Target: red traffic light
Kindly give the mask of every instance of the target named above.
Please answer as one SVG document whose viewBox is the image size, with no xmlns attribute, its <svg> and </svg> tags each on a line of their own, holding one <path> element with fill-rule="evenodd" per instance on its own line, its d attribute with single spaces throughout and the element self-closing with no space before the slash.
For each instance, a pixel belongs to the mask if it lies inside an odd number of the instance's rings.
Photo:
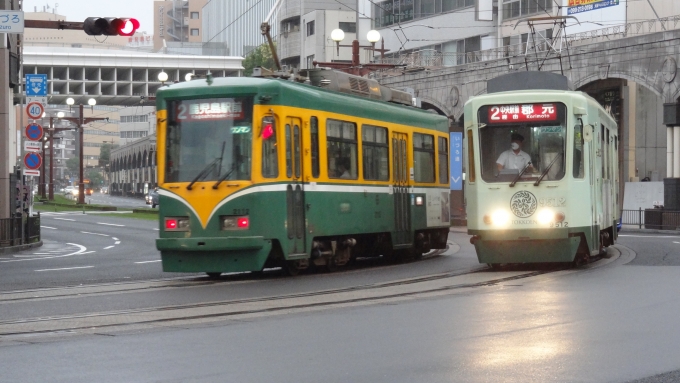
<svg viewBox="0 0 680 383">
<path fill-rule="evenodd" d="M 88 35 L 125 36 L 131 36 L 136 32 L 140 25 L 138 20 L 133 18 L 109 18 L 89 17 L 84 21 L 83 28 L 84 32 Z"/>
</svg>

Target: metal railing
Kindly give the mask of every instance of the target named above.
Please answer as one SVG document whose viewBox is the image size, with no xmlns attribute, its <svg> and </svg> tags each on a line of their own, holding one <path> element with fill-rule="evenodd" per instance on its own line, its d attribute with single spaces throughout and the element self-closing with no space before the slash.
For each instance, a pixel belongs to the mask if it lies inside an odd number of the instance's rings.
<svg viewBox="0 0 680 383">
<path fill-rule="evenodd" d="M 660 209 L 643 209 L 641 208 L 637 210 L 622 210 L 621 221 L 623 225 L 635 225 L 639 228 L 663 230 L 680 230 L 680 211 L 671 211 Z"/>
<path fill-rule="evenodd" d="M 38 242 L 40 241 L 40 214 L 34 216 L 25 218 L 10 218 L 0 219 L 0 247 L 18 246 L 24 244 L 28 244 Z"/>
</svg>

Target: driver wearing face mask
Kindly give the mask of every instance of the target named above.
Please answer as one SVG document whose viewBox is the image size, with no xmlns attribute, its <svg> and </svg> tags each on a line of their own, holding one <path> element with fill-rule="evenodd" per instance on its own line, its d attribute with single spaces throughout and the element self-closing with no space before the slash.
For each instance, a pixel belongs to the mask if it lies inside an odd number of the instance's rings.
<svg viewBox="0 0 680 383">
<path fill-rule="evenodd" d="M 533 171 L 533 167 L 531 165 L 531 158 L 527 153 L 521 150 L 524 137 L 516 132 L 511 135 L 511 149 L 504 151 L 499 157 L 496 162 L 499 171 L 503 169 L 516 169 L 521 170 L 528 164 L 530 164 L 528 171 Z"/>
</svg>

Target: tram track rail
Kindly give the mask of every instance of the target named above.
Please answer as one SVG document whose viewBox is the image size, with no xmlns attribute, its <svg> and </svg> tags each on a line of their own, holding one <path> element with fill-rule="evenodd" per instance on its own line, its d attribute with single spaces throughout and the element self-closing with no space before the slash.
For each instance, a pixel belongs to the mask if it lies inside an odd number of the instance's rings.
<svg viewBox="0 0 680 383">
<path fill-rule="evenodd" d="M 122 331 L 162 327 L 187 326 L 200 323 L 239 320 L 298 312 L 396 302 L 420 298 L 425 299 L 445 295 L 460 293 L 486 287 L 501 286 L 506 283 L 554 274 L 577 272 L 581 270 L 562 267 L 550 269 L 516 270 L 509 268 L 499 272 L 482 265 L 471 268 L 383 282 L 307 292 L 205 302 L 80 313 L 74 314 L 0 320 L 0 341 L 11 339 L 21 339 L 27 336 L 57 336 L 65 334 L 94 334 L 113 335 Z M 196 278 L 169 278 L 153 282 L 160 284 L 170 282 L 169 288 L 184 288 L 197 285 Z M 225 283 L 220 281 L 198 281 L 199 286 Z M 128 283 L 117 283 L 106 286 L 112 288 L 123 286 Z M 121 291 L 113 289 L 107 293 L 116 293 Z M 611 255 L 606 262 L 613 261 Z M 591 264 L 587 269 L 598 266 Z M 145 290 L 137 288 L 132 292 Z M 93 294 L 107 294 L 101 291 Z M 63 295 L 55 295 L 58 300 Z M 161 288 L 162 285 L 148 288 Z M 433 252 L 430 257 L 437 256 Z"/>
<path fill-rule="evenodd" d="M 377 284 L 284 295 L 165 306 L 125 310 L 120 310 L 57 316 L 51 316 L 0 321 L 0 339 L 14 336 L 79 332 L 96 333 L 111 330 L 116 331 L 141 326 L 165 326 L 169 323 L 184 323 L 209 320 L 215 321 L 262 315 L 281 313 L 299 310 L 310 310 L 355 305 L 370 304 L 452 292 L 458 290 L 498 285 L 503 283 L 551 273 L 562 269 L 512 273 L 509 277 L 506 272 L 502 278 L 484 278 L 472 282 L 452 283 L 448 280 L 477 274 L 486 267 L 473 270 L 439 274 Z"/>
</svg>

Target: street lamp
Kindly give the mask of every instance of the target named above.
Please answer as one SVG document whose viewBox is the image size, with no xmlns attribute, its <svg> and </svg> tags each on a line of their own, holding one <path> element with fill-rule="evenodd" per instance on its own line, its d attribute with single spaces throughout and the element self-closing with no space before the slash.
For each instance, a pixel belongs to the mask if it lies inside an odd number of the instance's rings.
<svg viewBox="0 0 680 383">
<path fill-rule="evenodd" d="M 339 43 L 344 40 L 345 34 L 341 29 L 336 29 L 331 32 L 331 39 L 336 42 L 337 53 L 339 56 L 339 47 L 352 47 L 352 57 L 351 66 L 348 67 L 347 64 L 334 62 L 318 62 L 314 61 L 313 64 L 341 70 L 345 72 L 359 76 L 365 75 L 372 71 L 380 69 L 387 69 L 394 68 L 394 65 L 388 64 L 366 64 L 362 66 L 359 59 L 359 48 L 369 48 L 373 51 L 375 51 L 375 43 L 381 40 L 380 34 L 377 30 L 372 30 L 367 33 L 367 40 L 372 44 L 369 46 L 361 46 L 358 40 L 354 39 L 351 45 L 343 45 Z M 383 42 L 383 47 L 380 51 L 384 52 L 384 39 Z"/>
<path fill-rule="evenodd" d="M 158 79 L 162 84 L 163 85 L 165 85 L 165 82 L 168 81 L 168 77 L 169 78 L 167 73 L 163 71 L 161 71 L 158 75 L 157 77 Z"/>
<path fill-rule="evenodd" d="M 64 117 L 63 119 L 77 124 L 79 133 L 79 182 L 78 186 L 79 190 L 78 197 L 78 204 L 84 204 L 84 174 L 83 176 L 84 164 L 83 148 L 84 134 L 84 126 L 89 123 L 102 120 L 106 120 L 109 118 L 103 117 L 96 117 L 84 118 L 84 105 L 80 102 L 79 109 L 79 117 Z M 87 103 L 93 108 L 96 104 L 96 99 L 90 98 Z M 75 102 L 72 98 L 68 98 L 66 101 L 70 108 Z"/>
</svg>

